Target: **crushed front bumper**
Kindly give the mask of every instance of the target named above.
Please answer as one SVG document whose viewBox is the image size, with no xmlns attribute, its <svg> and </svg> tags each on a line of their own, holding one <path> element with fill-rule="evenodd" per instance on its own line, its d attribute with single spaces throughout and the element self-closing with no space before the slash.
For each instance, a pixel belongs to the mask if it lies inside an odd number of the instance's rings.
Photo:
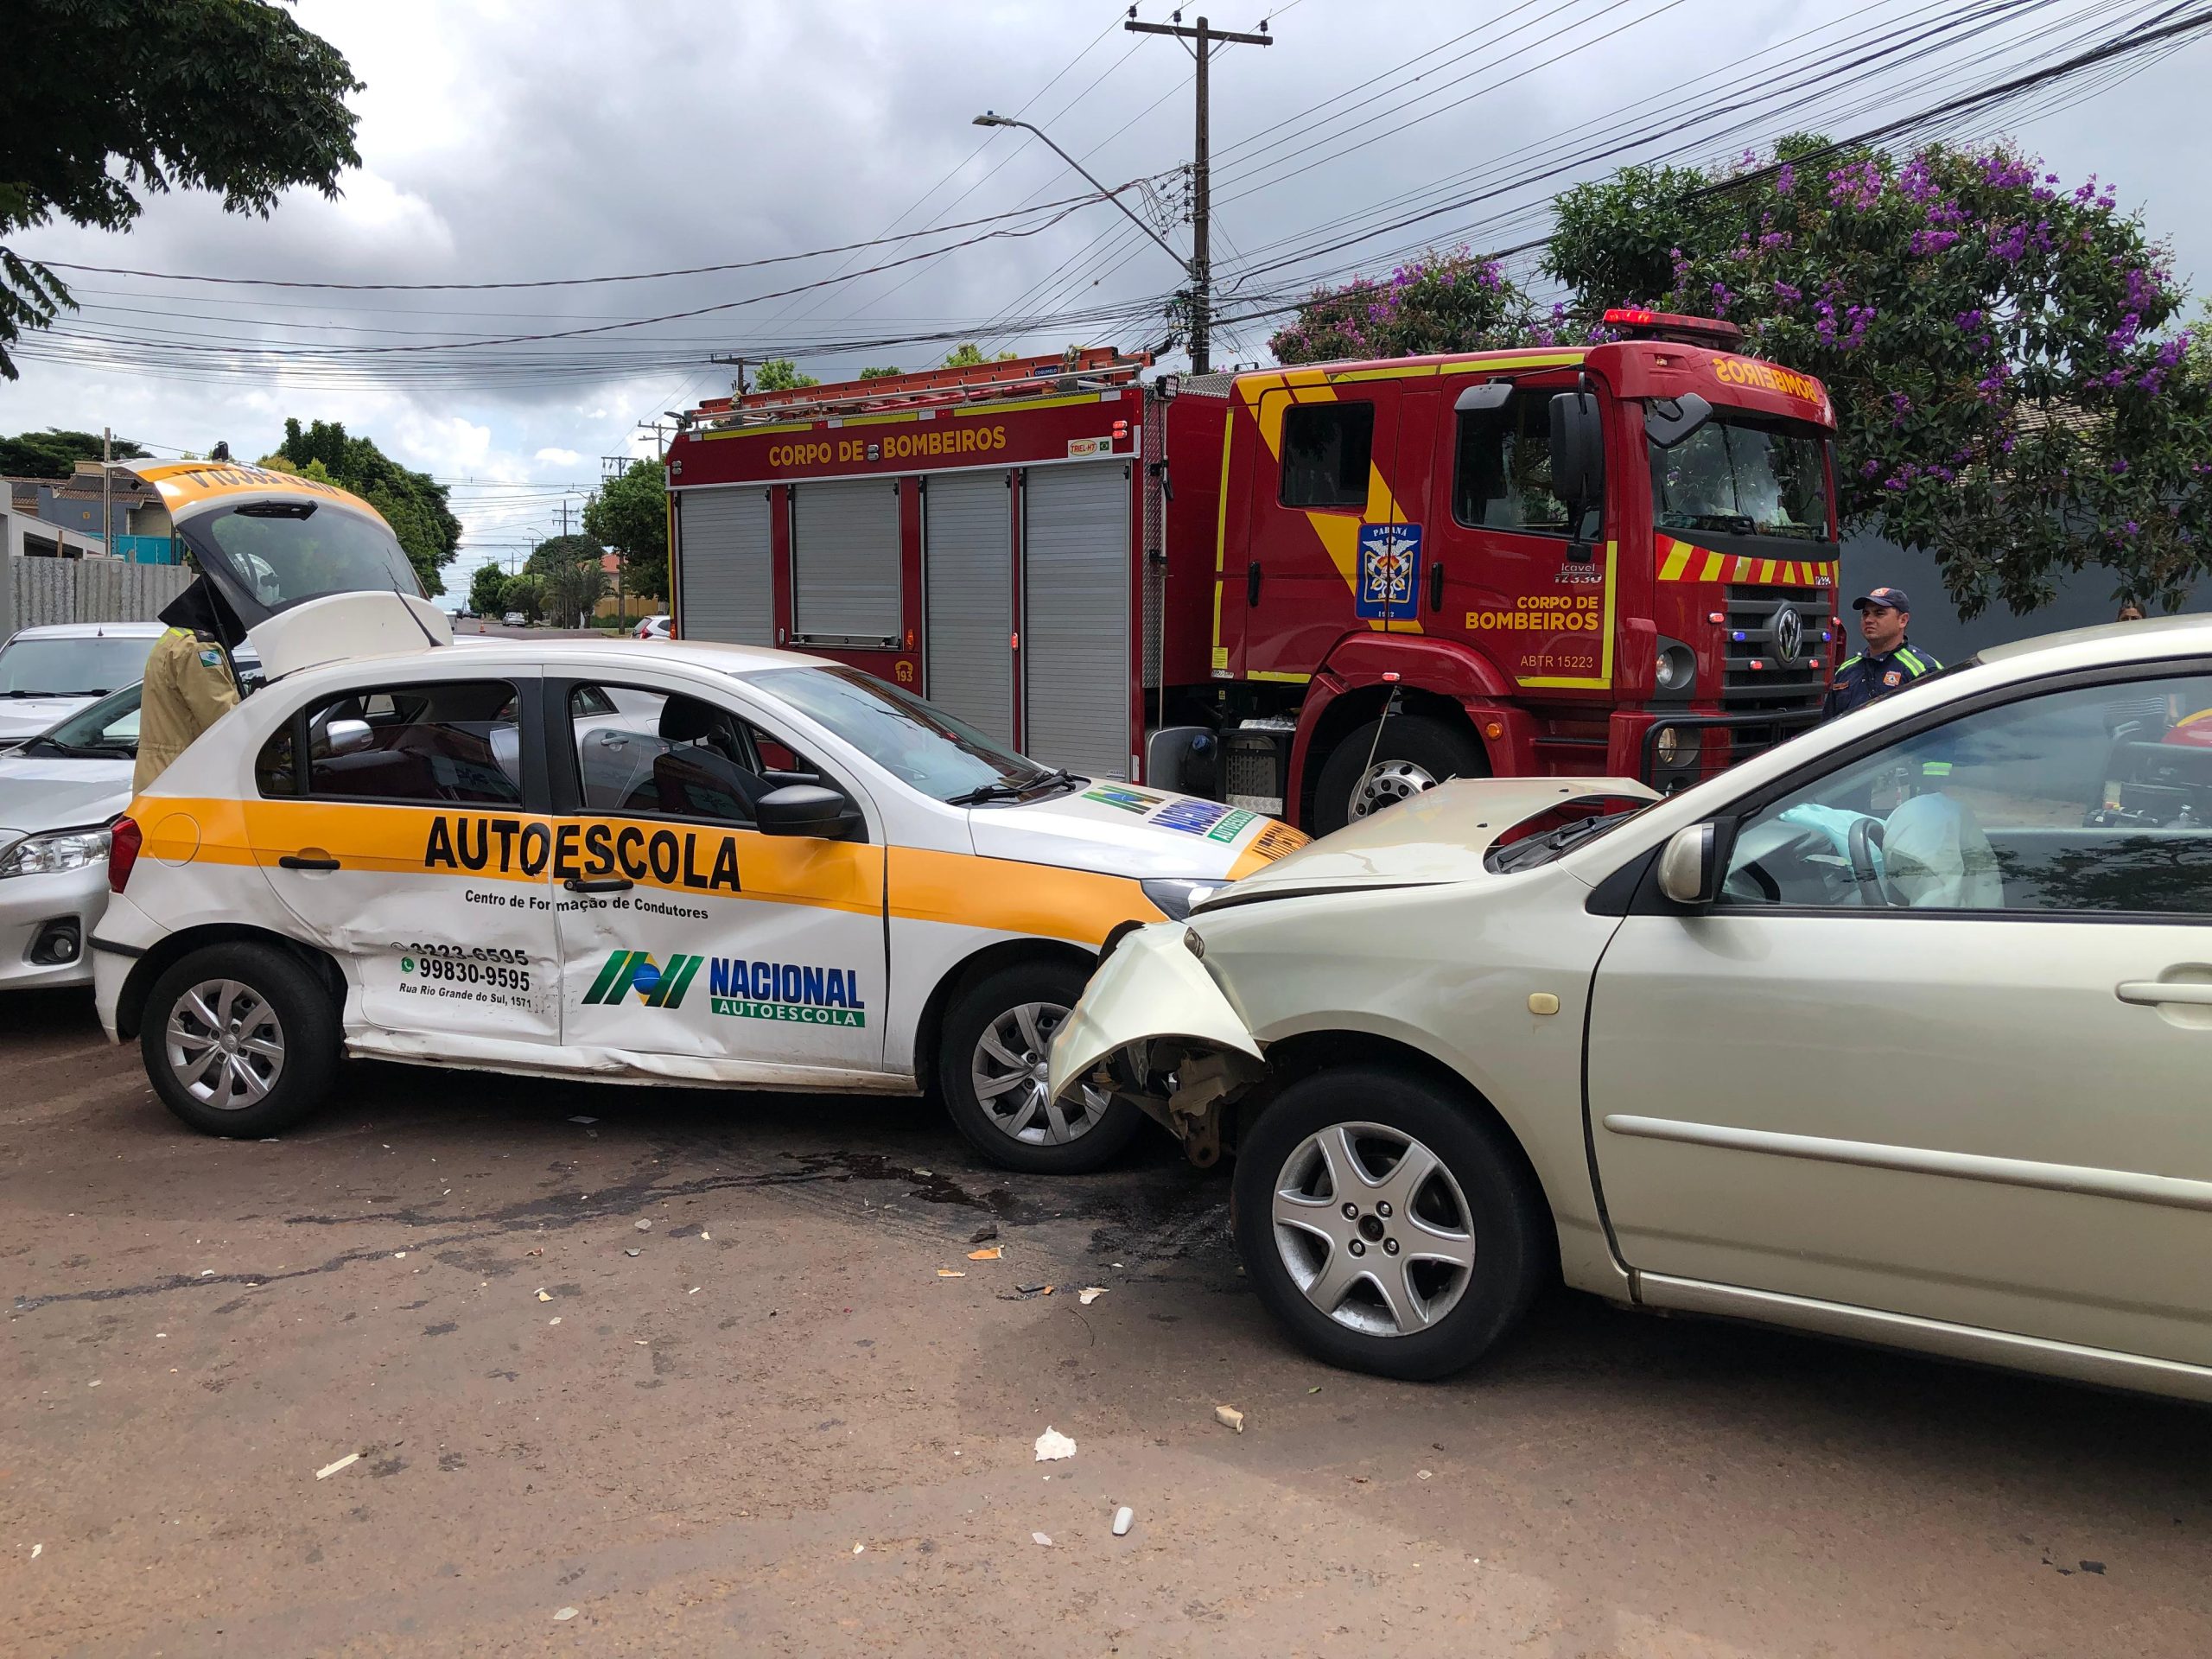
<svg viewBox="0 0 2212 1659">
<path fill-rule="evenodd" d="M 1212 1139 L 1211 1109 L 1224 1096 L 1258 1077 L 1265 1065 L 1262 1048 L 1192 945 L 1198 936 L 1185 923 L 1166 921 L 1127 933 L 1096 970 L 1074 1010 L 1055 1034 L 1049 1056 L 1048 1088 L 1056 1100 L 1085 1082 L 1103 1083 L 1117 1097 L 1128 1098 L 1187 1141 Z"/>
</svg>

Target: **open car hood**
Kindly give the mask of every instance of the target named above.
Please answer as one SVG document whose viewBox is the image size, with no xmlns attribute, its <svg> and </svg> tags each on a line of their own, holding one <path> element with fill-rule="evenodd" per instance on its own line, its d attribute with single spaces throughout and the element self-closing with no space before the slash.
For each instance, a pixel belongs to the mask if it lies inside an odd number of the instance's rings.
<svg viewBox="0 0 2212 1659">
<path fill-rule="evenodd" d="M 1484 855 L 1502 834 L 1535 815 L 1576 798 L 1603 796 L 1656 801 L 1658 793 L 1630 779 L 1514 779 L 1452 780 L 1319 839 L 1249 874 L 1195 908 L 1193 913 L 1262 898 L 1313 893 L 1453 882 L 1484 876 Z"/>
</svg>

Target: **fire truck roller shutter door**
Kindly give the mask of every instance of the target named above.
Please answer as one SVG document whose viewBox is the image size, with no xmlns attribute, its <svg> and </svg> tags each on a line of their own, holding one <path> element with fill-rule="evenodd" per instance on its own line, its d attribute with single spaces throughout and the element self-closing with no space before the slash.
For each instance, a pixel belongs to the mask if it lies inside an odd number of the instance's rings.
<svg viewBox="0 0 2212 1659">
<path fill-rule="evenodd" d="M 682 626 L 686 638 L 703 641 L 762 645 L 773 645 L 772 594 L 770 505 L 765 487 L 750 485 L 728 487 L 688 489 L 677 493 L 681 539 Z"/>
<path fill-rule="evenodd" d="M 793 606 L 792 630 L 796 641 L 849 642 L 880 645 L 900 636 L 899 535 L 897 486 L 893 479 L 802 483 L 792 487 L 791 550 Z"/>
<path fill-rule="evenodd" d="M 1012 744 L 1012 635 L 1014 631 L 1010 490 L 1006 472 L 940 474 L 929 479 L 924 499 L 925 694 L 929 700 L 1002 743 Z"/>
<path fill-rule="evenodd" d="M 1025 749 L 1033 758 L 1092 778 L 1127 779 L 1129 764 L 1129 473 L 1127 461 L 1033 467 L 1025 482 Z"/>
</svg>

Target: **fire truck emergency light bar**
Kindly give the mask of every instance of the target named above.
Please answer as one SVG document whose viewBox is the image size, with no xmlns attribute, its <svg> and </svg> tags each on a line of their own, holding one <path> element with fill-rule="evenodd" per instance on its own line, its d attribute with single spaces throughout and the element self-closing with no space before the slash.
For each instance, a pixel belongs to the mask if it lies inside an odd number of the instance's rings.
<svg viewBox="0 0 2212 1659">
<path fill-rule="evenodd" d="M 1663 313 L 1641 308 L 1618 308 L 1606 310 L 1601 318 L 1605 326 L 1618 329 L 1629 337 L 1669 340 L 1722 350 L 1732 350 L 1741 344 L 1745 334 L 1740 327 L 1723 320 Z"/>
</svg>

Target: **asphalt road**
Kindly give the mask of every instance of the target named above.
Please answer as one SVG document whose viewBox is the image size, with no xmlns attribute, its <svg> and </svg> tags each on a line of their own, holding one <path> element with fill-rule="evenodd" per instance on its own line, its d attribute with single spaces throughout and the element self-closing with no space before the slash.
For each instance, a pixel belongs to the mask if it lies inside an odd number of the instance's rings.
<svg viewBox="0 0 2212 1659">
<path fill-rule="evenodd" d="M 10 1304 L 0 1406 L 0 1592 L 12 1655 L 1043 1654 L 1695 1656 L 2201 1655 L 2212 1649 L 2212 1414 L 1752 1330 L 1642 1317 L 1561 1294 L 1491 1364 L 1440 1387 L 1389 1384 L 1319 1368 L 1285 1346 L 1247 1292 L 1225 1240 L 1225 1185 L 1152 1143 L 1104 1177 L 1055 1183 L 984 1169 L 925 1106 L 543 1084 L 364 1065 L 323 1118 L 272 1144 L 189 1135 L 150 1097 L 135 1051 L 105 1048 L 81 995 L 0 1002 L 0 1243 Z M 1049 1424 L 1078 1443 L 1072 1460 L 1036 1464 L 1032 1443 Z M 971 1261 L 972 1235 L 995 1224 L 1003 1258 Z M 1242 1435 L 1215 1422 L 1222 1402 L 1246 1414 Z"/>
</svg>

